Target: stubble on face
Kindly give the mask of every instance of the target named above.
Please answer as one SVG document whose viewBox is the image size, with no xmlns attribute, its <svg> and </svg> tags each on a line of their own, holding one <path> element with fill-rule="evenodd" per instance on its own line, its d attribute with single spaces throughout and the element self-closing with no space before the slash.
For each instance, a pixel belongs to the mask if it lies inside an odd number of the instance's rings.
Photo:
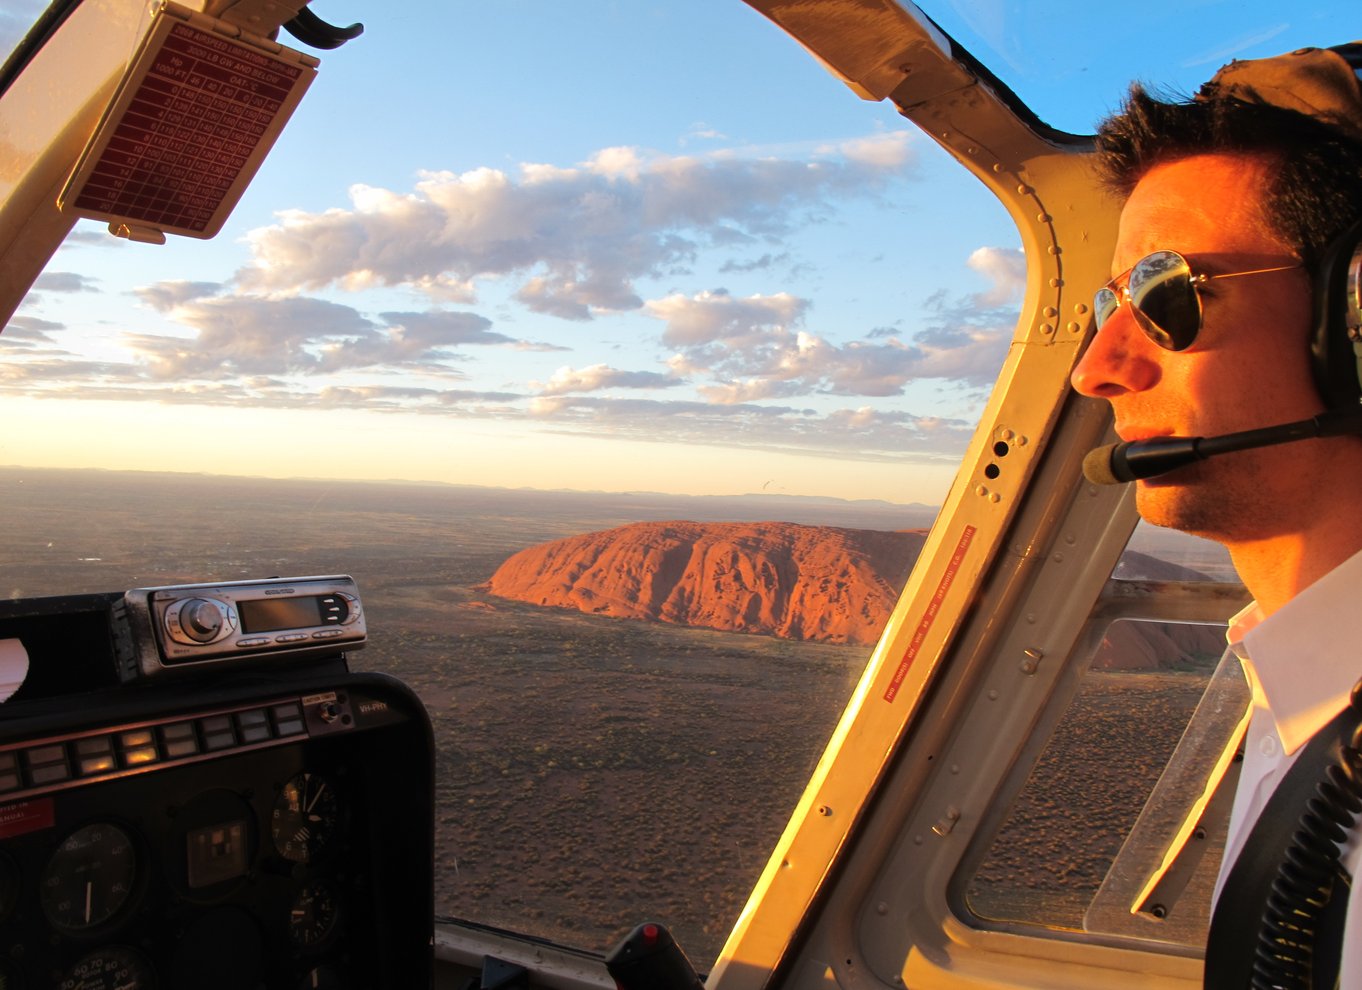
<svg viewBox="0 0 1362 990">
<path fill-rule="evenodd" d="M 1159 370 L 1151 385 L 1110 396 L 1119 429 L 1142 435 L 1214 436 L 1306 419 L 1324 410 L 1312 381 L 1307 348 L 1311 309 L 1309 278 L 1301 270 L 1214 281 L 1202 290 L 1203 326 L 1195 344 L 1184 352 L 1164 352 L 1151 345 L 1140 353 Z M 1153 250 L 1172 249 L 1184 254 L 1198 271 L 1245 271 L 1290 262 L 1296 252 L 1268 226 L 1262 206 L 1276 161 L 1263 157 L 1205 155 L 1157 166 L 1135 187 L 1123 211 L 1113 268 L 1122 271 Z M 1311 473 L 1324 468 L 1327 451 L 1318 440 L 1223 455 L 1137 485 L 1137 507 L 1146 521 L 1228 543 L 1257 539 L 1295 525 L 1294 514 Z"/>
</svg>

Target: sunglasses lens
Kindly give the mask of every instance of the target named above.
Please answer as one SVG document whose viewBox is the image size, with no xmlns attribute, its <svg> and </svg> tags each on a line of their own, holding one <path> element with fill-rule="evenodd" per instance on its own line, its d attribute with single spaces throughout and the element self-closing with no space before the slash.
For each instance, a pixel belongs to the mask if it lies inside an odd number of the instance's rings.
<svg viewBox="0 0 1362 990">
<path fill-rule="evenodd" d="M 1165 349 L 1179 351 L 1188 348 L 1195 340 L 1201 324 L 1201 307 L 1187 262 L 1176 252 L 1162 251 L 1147 256 L 1132 269 L 1129 281 L 1129 292 L 1134 313 L 1141 327 L 1154 342 Z"/>
<path fill-rule="evenodd" d="M 1120 303 L 1120 296 L 1107 285 L 1097 290 L 1094 296 L 1094 315 L 1096 328 L 1100 329 L 1119 307 Z"/>
</svg>

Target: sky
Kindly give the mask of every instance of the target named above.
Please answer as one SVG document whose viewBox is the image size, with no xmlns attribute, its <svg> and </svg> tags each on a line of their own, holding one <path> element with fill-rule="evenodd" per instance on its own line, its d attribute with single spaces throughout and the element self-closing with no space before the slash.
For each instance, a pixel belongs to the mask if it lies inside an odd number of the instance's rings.
<svg viewBox="0 0 1362 990">
<path fill-rule="evenodd" d="M 316 0 L 313 10 L 336 23 L 365 20 L 364 36 L 321 57 L 320 75 L 226 226 L 211 242 L 172 237 L 166 246 L 131 244 L 82 219 L 0 336 L 0 417 L 13 427 L 0 436 L 0 464 L 432 481 L 495 486 L 705 494 L 774 493 L 941 503 L 1011 339 L 1025 270 L 1015 229 L 988 193 L 888 106 L 861 101 L 789 38 L 739 0 L 517 0 L 361 5 L 353 0 Z M 1019 53 L 1057 50 L 1024 37 L 1050 21 L 1019 15 L 1021 5 L 989 1 L 942 9 L 943 24 L 971 44 L 991 45 L 1010 85 L 1046 106 L 1047 119 L 1079 132 L 1117 102 L 1131 71 L 1094 48 L 1089 59 L 1028 62 Z M 1206 78 L 1226 53 L 1275 54 L 1312 27 L 1268 14 L 1217 44 L 1189 38 L 1175 68 L 1189 79 Z M 0 12 L 0 49 L 9 49 L 41 4 L 10 0 Z"/>
</svg>

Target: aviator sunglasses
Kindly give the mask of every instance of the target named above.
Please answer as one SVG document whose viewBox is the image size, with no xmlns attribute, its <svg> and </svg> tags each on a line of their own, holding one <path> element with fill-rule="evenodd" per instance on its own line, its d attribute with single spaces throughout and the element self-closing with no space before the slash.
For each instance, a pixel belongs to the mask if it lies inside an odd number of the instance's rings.
<svg viewBox="0 0 1362 990">
<path fill-rule="evenodd" d="M 1186 259 L 1175 251 L 1164 250 L 1155 252 L 1138 261 L 1125 276 L 1118 276 L 1096 291 L 1094 298 L 1095 325 L 1099 330 L 1127 298 L 1138 325 L 1155 344 L 1167 350 L 1180 351 L 1190 347 L 1195 340 L 1202 324 L 1202 306 L 1197 287 L 1212 280 L 1290 270 L 1302 267 L 1300 263 L 1248 271 L 1212 274 L 1194 273 Z M 1127 279 L 1124 286 L 1119 285 L 1123 278 Z"/>
</svg>

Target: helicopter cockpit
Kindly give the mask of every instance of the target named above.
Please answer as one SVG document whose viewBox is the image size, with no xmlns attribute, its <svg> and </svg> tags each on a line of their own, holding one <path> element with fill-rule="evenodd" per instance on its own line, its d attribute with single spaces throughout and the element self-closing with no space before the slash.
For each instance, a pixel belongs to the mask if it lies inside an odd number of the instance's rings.
<svg viewBox="0 0 1362 990">
<path fill-rule="evenodd" d="M 1234 768 L 1220 758 L 1244 711 L 1243 677 L 1221 661 L 1224 622 L 1247 596 L 1218 547 L 1139 526 L 1128 492 L 1083 479 L 1083 457 L 1112 436 L 1108 409 L 1072 393 L 1068 377 L 1092 329 L 1092 287 L 1106 282 L 1118 207 L 1093 177 L 1086 134 L 1135 77 L 1192 87 L 1228 59 L 1335 41 L 1342 4 L 1288 14 L 1267 4 L 1112 15 L 1083 5 L 750 0 L 724 11 L 511 3 L 506 11 L 405 3 L 374 11 L 289 0 L 56 0 L 13 34 L 0 80 L 0 402 L 14 435 L 0 440 L 0 485 L 12 534 L 0 546 L 0 681 L 13 681 L 0 711 L 0 988 L 236 988 L 982 988 L 1196 987 Z M 633 603 L 579 596 L 571 612 L 497 591 L 511 551 L 640 520 L 765 523 L 780 511 L 835 543 L 850 526 L 891 533 L 912 552 L 884 568 L 890 597 L 870 636 L 790 644 L 758 630 L 755 596 L 721 632 L 620 619 L 667 567 L 632 583 Z M 698 104 L 749 103 L 805 136 L 762 125 L 743 146 L 695 116 Z M 856 339 L 814 332 L 808 295 L 836 280 Z M 799 447 L 815 453 L 814 487 L 779 496 L 748 469 L 776 472 Z M 672 155 L 622 146 L 627 117 L 687 132 Z M 611 137 L 578 138 L 557 116 L 577 83 Z M 555 353 L 586 347 L 535 321 L 596 333 L 606 351 L 554 371 Z M 670 947 L 667 925 L 693 968 L 630 970 L 637 953 Z M 952 301 L 938 284 L 952 265 L 993 281 Z M 619 480 L 592 486 L 608 443 L 632 444 Z M 862 113 L 872 132 L 834 145 L 813 132 Z M 879 498 L 915 471 L 935 479 L 935 495 Z M 526 134 L 562 139 L 574 165 L 544 163 Z M 484 142 L 453 170 L 431 165 L 456 141 Z M 475 377 L 473 348 L 508 354 L 493 374 Z M 634 87 L 657 113 L 611 116 Z M 806 259 L 821 238 L 833 246 L 824 271 Z M 894 257 L 900 241 L 922 242 L 911 264 Z M 732 474 L 732 491 L 692 482 Z"/>
</svg>

